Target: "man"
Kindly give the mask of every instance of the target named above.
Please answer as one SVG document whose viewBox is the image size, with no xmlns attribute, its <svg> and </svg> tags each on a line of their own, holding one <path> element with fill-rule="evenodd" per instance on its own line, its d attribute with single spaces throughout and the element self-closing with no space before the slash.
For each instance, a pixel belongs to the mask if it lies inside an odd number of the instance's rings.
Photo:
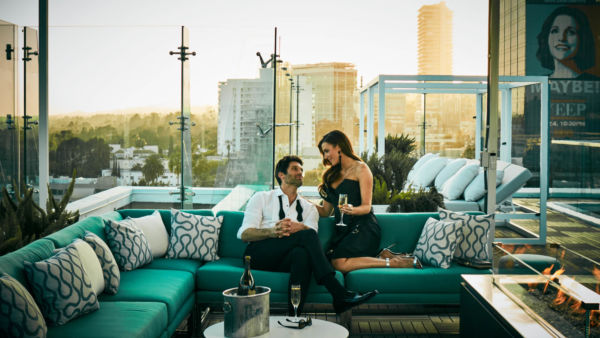
<svg viewBox="0 0 600 338">
<path fill-rule="evenodd" d="M 288 312 L 293 315 L 293 308 L 291 307 L 289 286 L 293 284 L 301 284 L 301 302 L 299 308 L 301 313 L 307 294 L 312 273 L 318 284 L 325 286 L 334 299 L 333 305 L 336 313 L 341 313 L 368 300 L 377 294 L 377 289 L 363 294 L 346 290 L 335 278 L 335 272 L 324 254 L 317 234 L 319 217 L 315 206 L 298 195 L 297 190 L 303 183 L 303 161 L 298 156 L 285 156 L 276 165 L 275 175 L 280 187 L 272 191 L 256 193 L 247 204 L 243 222 L 237 234 L 238 238 L 249 243 L 244 254 L 251 256 L 251 265 L 253 269 L 283 272 L 290 272 L 288 287 Z"/>
</svg>

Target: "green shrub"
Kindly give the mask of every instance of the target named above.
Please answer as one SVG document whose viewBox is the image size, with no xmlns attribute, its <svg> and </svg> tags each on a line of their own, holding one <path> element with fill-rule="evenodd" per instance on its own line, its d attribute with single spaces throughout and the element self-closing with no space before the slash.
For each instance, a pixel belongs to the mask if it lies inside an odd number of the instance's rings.
<svg viewBox="0 0 600 338">
<path fill-rule="evenodd" d="M 417 190 L 411 189 L 407 191 L 401 192 L 393 196 L 390 204 L 387 210 L 389 212 L 432 212 L 437 211 L 438 207 L 444 208 L 443 196 L 433 187 L 428 190 L 422 189 Z"/>
<path fill-rule="evenodd" d="M 49 196 L 46 207 L 46 212 L 33 201 L 34 188 L 23 189 L 24 192 L 22 198 L 17 190 L 14 195 L 15 199 L 12 198 L 6 187 L 2 187 L 2 199 L 0 203 L 0 255 L 16 250 L 38 239 L 48 235 L 78 221 L 79 217 L 79 211 L 69 212 L 65 210 L 74 188 L 76 173 L 74 172 L 71 182 L 61 201 L 57 202 L 52 195 Z M 49 184 L 47 190 L 51 192 Z"/>
<path fill-rule="evenodd" d="M 392 195 L 388 189 L 386 182 L 378 177 L 374 177 L 374 182 L 372 198 L 372 204 L 389 204 L 391 201 L 391 195 Z"/>
</svg>

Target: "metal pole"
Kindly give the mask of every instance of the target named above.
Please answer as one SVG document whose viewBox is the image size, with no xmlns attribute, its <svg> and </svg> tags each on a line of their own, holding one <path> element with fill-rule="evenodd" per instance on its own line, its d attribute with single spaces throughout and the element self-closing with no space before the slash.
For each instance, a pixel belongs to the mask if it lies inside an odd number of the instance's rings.
<svg viewBox="0 0 600 338">
<path fill-rule="evenodd" d="M 46 208 L 47 201 L 51 193 L 48 188 L 49 184 L 49 120 L 48 116 L 49 112 L 48 81 L 48 37 L 48 0 L 39 0 L 39 45 L 38 49 L 39 75 L 39 115 L 38 119 L 39 123 L 38 131 L 39 153 L 39 204 L 42 208 Z"/>
<path fill-rule="evenodd" d="M 292 152 L 292 132 L 293 120 L 292 122 L 293 116 L 292 117 L 293 112 L 292 97 L 293 86 L 293 82 L 289 80 L 290 84 L 289 109 L 289 124 L 290 122 L 289 131 L 289 153 L 291 156 Z"/>
<path fill-rule="evenodd" d="M 297 75 L 296 86 L 296 155 L 299 156 L 299 91 L 300 87 L 299 80 L 299 75 Z"/>
<path fill-rule="evenodd" d="M 426 152 L 426 93 L 424 93 L 423 96 L 423 123 L 422 130 L 421 149 L 421 156 L 423 156 Z"/>
<path fill-rule="evenodd" d="M 272 180 L 271 184 L 271 188 L 274 189 L 275 181 L 274 171 L 275 167 L 275 149 L 276 143 L 275 145 L 276 139 L 276 94 L 277 80 L 276 76 L 277 62 L 277 26 L 274 29 L 274 52 L 272 57 L 273 77 L 273 106 L 272 129 L 273 133 L 272 148 L 272 167 L 271 176 Z"/>
<path fill-rule="evenodd" d="M 184 78 L 184 66 L 185 58 L 184 39 L 184 28 L 182 25 L 181 36 L 181 84 L 180 117 L 181 139 L 181 173 L 180 180 L 181 178 L 180 189 L 180 209 L 184 209 L 185 194 L 184 175 L 184 161 L 185 157 L 184 152 L 184 130 L 185 126 L 184 105 L 184 87 L 185 83 Z"/>
<path fill-rule="evenodd" d="M 27 45 L 26 26 L 23 29 L 23 35 L 24 39 L 23 44 L 23 52 L 24 50 L 23 63 L 23 184 L 19 188 L 27 186 L 27 137 L 26 137 L 28 125 L 27 114 L 27 50 Z M 20 192 L 24 195 L 24 190 Z"/>
</svg>

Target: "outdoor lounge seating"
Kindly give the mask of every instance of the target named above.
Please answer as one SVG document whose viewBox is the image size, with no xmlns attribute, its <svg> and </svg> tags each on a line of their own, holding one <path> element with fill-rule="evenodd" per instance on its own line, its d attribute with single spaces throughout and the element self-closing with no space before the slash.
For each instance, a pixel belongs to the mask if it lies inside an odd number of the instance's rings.
<svg viewBox="0 0 600 338">
<path fill-rule="evenodd" d="M 246 244 L 235 237 L 243 218 L 243 212 L 221 211 L 217 216 L 223 216 L 218 249 L 219 260 L 203 263 L 197 260 L 156 258 L 152 263 L 131 271 L 121 272 L 121 286 L 115 295 L 99 295 L 100 308 L 60 326 L 49 326 L 48 337 L 77 336 L 96 337 L 162 337 L 172 335 L 183 320 L 199 306 L 210 305 L 222 306 L 223 301 L 222 290 L 236 286 L 243 271 L 242 255 Z M 336 277 L 350 289 L 360 291 L 378 289 L 381 293 L 370 303 L 433 304 L 459 304 L 460 274 L 489 273 L 489 270 L 479 270 L 454 264 L 448 270 L 425 265 L 423 269 L 399 269 L 377 268 L 352 271 L 344 276 L 338 271 Z M 54 255 L 53 250 L 67 245 L 87 231 L 92 232 L 104 239 L 104 219 L 120 220 L 128 217 L 138 217 L 151 214 L 154 210 L 119 210 L 100 217 L 89 217 L 51 235 L 36 241 L 16 251 L 0 257 L 0 271 L 12 276 L 24 285 L 28 286 L 24 273 L 23 261 L 39 261 Z M 396 242 L 394 250 L 401 252 L 410 252 L 414 250 L 426 220 L 430 217 L 438 218 L 438 213 L 417 213 L 413 214 L 386 214 L 376 215 L 382 229 L 382 248 Z M 283 273 L 252 270 L 257 284 L 271 287 L 270 299 L 272 303 L 286 303 L 288 273 Z M 312 284 L 308 299 L 309 303 L 331 304 L 331 297 L 322 286 Z M 319 222 L 319 236 L 325 248 L 328 244 L 335 226 L 333 218 L 321 218 Z M 168 232 L 170 232 L 170 211 L 160 210 L 161 216 Z M 191 210 L 193 214 L 212 215 L 210 210 Z"/>
<path fill-rule="evenodd" d="M 485 211 L 485 198 L 479 196 L 484 194 L 482 173 L 484 168 L 479 167 L 479 161 L 475 160 L 457 159 L 452 160 L 443 158 L 433 154 L 427 154 L 417 161 L 410 173 L 405 189 L 416 188 L 426 188 L 435 185 L 439 192 L 444 195 L 444 204 L 446 209 L 454 211 Z M 497 160 L 497 171 L 496 204 L 499 205 L 513 196 L 532 176 L 531 172 L 526 168 L 515 164 Z M 463 179 L 462 184 L 456 184 L 456 188 L 460 190 L 447 194 L 447 183 L 454 179 Z M 478 189 L 480 193 L 471 193 L 470 197 L 475 196 L 479 198 L 465 198 L 466 194 Z M 464 170 L 471 166 L 473 170 Z M 452 194 L 452 198 L 447 198 Z"/>
</svg>

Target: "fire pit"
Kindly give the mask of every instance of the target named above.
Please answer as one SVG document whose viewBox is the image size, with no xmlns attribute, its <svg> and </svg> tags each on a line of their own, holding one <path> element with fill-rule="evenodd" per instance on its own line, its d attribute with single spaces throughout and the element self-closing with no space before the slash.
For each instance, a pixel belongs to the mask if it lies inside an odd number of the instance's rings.
<svg viewBox="0 0 600 338">
<path fill-rule="evenodd" d="M 600 264 L 576 252 L 557 245 L 549 245 L 545 247 L 515 247 L 496 244 L 494 255 L 495 266 L 493 275 L 476 278 L 463 277 L 463 294 L 461 294 L 461 333 L 468 334 L 470 323 L 482 320 L 473 305 L 485 307 L 486 312 L 495 315 L 494 321 L 508 327 L 507 333 L 527 336 L 540 334 L 557 337 L 600 337 Z M 506 311 L 523 314 L 509 319 Z M 476 298 L 475 302 L 469 300 L 470 297 Z M 550 264 L 544 267 L 540 262 Z M 514 264 L 513 270 L 509 264 Z M 463 311 L 463 296 L 465 307 Z M 541 270 L 535 269 L 534 265 Z"/>
</svg>

